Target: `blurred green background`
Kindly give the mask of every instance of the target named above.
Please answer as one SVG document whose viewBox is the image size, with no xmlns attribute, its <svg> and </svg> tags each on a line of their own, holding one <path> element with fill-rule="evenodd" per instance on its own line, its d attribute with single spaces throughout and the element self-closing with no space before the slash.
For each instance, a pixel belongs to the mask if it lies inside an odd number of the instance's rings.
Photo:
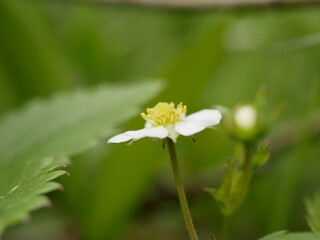
<svg viewBox="0 0 320 240">
<path fill-rule="evenodd" d="M 320 162 L 320 117 L 320 8 L 316 6 L 301 6 L 276 8 L 226 9 L 214 9 L 201 11 L 171 10 L 62 1 L 44 1 L 0 0 L 0 115 L 23 105 L 30 99 L 49 96 L 56 92 L 93 86 L 104 82 L 125 83 L 156 77 L 162 78 L 166 86 L 165 90 L 151 102 L 141 108 L 154 106 L 158 101 L 185 102 L 189 113 L 216 105 L 231 107 L 251 100 L 261 85 L 265 86 L 269 110 L 285 104 L 285 109 L 267 136 L 273 140 L 273 152 L 269 163 L 256 171 L 250 191 L 233 222 L 231 239 L 243 240 L 254 239 L 277 230 L 303 231 L 308 229 L 305 218 L 304 198 L 310 196 L 320 188 L 319 176 Z M 28 223 L 9 229 L 4 236 L 3 240 L 53 240 L 57 239 L 124 240 L 166 240 L 188 239 L 180 211 L 171 174 L 167 152 L 161 149 L 160 143 L 153 145 L 150 139 L 145 139 L 129 148 L 125 144 L 113 145 L 105 144 L 106 137 L 98 147 L 86 153 L 74 157 L 72 165 L 67 168 L 72 177 L 61 177 L 58 181 L 63 183 L 65 191 L 50 193 L 53 204 L 52 208 L 36 211 Z M 222 174 L 225 159 L 232 154 L 234 144 L 221 125 L 214 130 L 207 130 L 197 135 L 198 144 L 194 145 L 188 138 L 179 138 L 177 146 L 192 214 L 201 239 L 208 239 L 211 232 L 217 234 L 221 220 L 217 204 L 203 189 L 207 186 L 216 187 Z M 119 132 L 125 129 L 140 129 L 144 121 L 138 116 L 124 126 L 119 126 Z"/>
</svg>

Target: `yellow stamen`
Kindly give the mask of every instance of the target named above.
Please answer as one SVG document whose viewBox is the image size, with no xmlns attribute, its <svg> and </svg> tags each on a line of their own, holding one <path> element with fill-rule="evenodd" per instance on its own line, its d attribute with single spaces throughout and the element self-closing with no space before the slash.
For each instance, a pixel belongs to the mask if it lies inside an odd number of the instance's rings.
<svg viewBox="0 0 320 240">
<path fill-rule="evenodd" d="M 141 113 L 141 117 L 147 121 L 153 126 L 163 126 L 172 125 L 180 121 L 181 121 L 187 110 L 187 107 L 181 103 L 177 105 L 176 109 L 173 102 L 169 103 L 165 102 L 159 102 L 155 107 L 146 109 L 147 114 L 143 113 Z"/>
</svg>

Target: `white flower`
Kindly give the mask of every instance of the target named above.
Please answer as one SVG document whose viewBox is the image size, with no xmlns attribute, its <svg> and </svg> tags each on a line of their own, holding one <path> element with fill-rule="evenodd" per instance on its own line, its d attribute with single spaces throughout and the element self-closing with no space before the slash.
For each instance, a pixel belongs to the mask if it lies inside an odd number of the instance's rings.
<svg viewBox="0 0 320 240">
<path fill-rule="evenodd" d="M 235 122 L 238 127 L 244 130 L 248 130 L 254 128 L 256 124 L 257 120 L 257 114 L 256 110 L 253 106 L 249 105 L 245 105 L 240 107 L 235 111 L 234 118 Z"/>
<path fill-rule="evenodd" d="M 136 141 L 140 139 L 145 137 L 158 138 L 162 139 L 167 137 L 172 139 L 175 143 L 178 135 L 190 136 L 203 130 L 208 127 L 210 127 L 219 124 L 222 117 L 220 112 L 218 110 L 206 109 L 196 112 L 186 117 L 187 107 L 181 103 L 175 108 L 174 103 L 159 102 L 154 108 L 147 108 L 147 114 L 143 113 L 141 114 L 142 118 L 146 120 L 145 126 L 143 129 L 134 131 L 128 131 L 113 137 L 108 140 L 108 143 L 116 143 L 125 142 L 131 140 Z"/>
</svg>

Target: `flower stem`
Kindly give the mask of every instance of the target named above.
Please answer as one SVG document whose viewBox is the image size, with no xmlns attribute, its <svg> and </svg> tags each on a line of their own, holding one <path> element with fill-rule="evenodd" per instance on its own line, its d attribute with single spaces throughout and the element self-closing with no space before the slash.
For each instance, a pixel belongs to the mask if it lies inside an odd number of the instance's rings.
<svg viewBox="0 0 320 240">
<path fill-rule="evenodd" d="M 189 235 L 191 240 L 198 240 L 198 237 L 195 229 L 193 223 L 192 219 L 188 205 L 184 189 L 180 172 L 174 142 L 169 137 L 167 140 L 170 158 L 175 181 L 178 195 L 183 215 L 187 228 Z"/>
<path fill-rule="evenodd" d="M 252 175 L 251 156 L 250 145 L 246 143 L 244 146 L 245 150 L 245 156 L 243 168 L 241 189 L 239 194 L 237 198 L 236 207 L 237 209 L 244 199 L 247 193 L 250 183 Z"/>
<path fill-rule="evenodd" d="M 230 231 L 231 220 L 231 216 L 224 216 L 222 225 L 220 231 L 219 240 L 226 240 L 228 239 L 229 229 Z"/>
</svg>

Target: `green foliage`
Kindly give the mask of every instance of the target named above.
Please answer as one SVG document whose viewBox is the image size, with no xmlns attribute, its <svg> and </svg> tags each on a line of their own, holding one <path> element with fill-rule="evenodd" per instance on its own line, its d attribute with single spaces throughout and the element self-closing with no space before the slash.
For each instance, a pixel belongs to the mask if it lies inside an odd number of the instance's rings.
<svg viewBox="0 0 320 240">
<path fill-rule="evenodd" d="M 313 232 L 320 232 L 320 194 L 316 194 L 312 199 L 307 199 L 305 202 L 305 204 L 307 208 L 307 212 L 308 214 L 307 219 L 309 226 Z"/>
<path fill-rule="evenodd" d="M 320 239 L 320 234 L 310 233 L 286 233 L 285 231 L 281 231 L 269 235 L 259 239 L 260 240 L 316 240 Z"/>
<path fill-rule="evenodd" d="M 160 88 L 159 83 L 141 83 L 123 86 L 111 85 L 103 86 L 90 90 L 80 90 L 73 93 L 67 93 L 59 94 L 47 101 L 37 100 L 29 104 L 24 108 L 8 115 L 0 123 L 0 135 L 2 139 L 0 143 L 0 154 L 1 158 L 0 165 L 1 170 L 0 181 L 1 188 L 0 195 L 0 234 L 7 227 L 26 218 L 31 210 L 47 205 L 48 201 L 42 194 L 59 188 L 59 184 L 49 181 L 67 172 L 55 169 L 68 162 L 66 157 L 83 151 L 98 144 L 97 140 L 114 132 L 115 127 L 137 113 L 138 106 L 156 94 Z"/>
<path fill-rule="evenodd" d="M 212 189 L 208 188 L 207 190 L 215 199 L 218 203 L 221 211 L 224 216 L 231 216 L 236 210 L 241 203 L 246 193 L 246 190 L 249 186 L 247 180 L 251 178 L 251 171 L 261 166 L 267 162 L 269 158 L 270 154 L 267 143 L 264 143 L 259 146 L 256 153 L 249 160 L 247 155 L 249 150 L 243 144 L 237 143 L 235 150 L 235 160 L 228 160 L 225 166 L 224 173 L 220 186 L 216 189 Z M 251 164 L 247 167 L 246 164 Z M 248 172 L 249 170 L 249 176 L 247 176 Z"/>
<path fill-rule="evenodd" d="M 174 56 L 170 60 L 163 71 L 160 75 L 162 77 L 169 80 L 169 87 L 165 93 L 173 90 L 177 101 L 182 101 L 186 103 L 197 101 L 201 98 L 204 90 L 209 80 L 216 70 L 216 67 L 221 59 L 224 51 L 222 46 L 223 42 L 223 39 L 221 39 L 230 19 L 227 15 L 215 22 L 215 24 L 202 34 L 194 39 L 190 44 L 183 48 Z"/>
<path fill-rule="evenodd" d="M 268 160 L 270 156 L 269 143 L 267 142 L 265 142 L 260 145 L 262 146 L 259 146 L 257 152 L 253 157 L 252 162 L 253 168 L 256 168 L 261 166 L 265 164 Z"/>
<path fill-rule="evenodd" d="M 236 207 L 235 204 L 236 199 L 238 196 L 241 187 L 241 183 L 242 173 L 238 168 L 237 164 L 233 161 L 229 160 L 225 169 L 224 175 L 220 184 L 219 188 L 215 189 L 207 189 L 207 190 L 215 199 L 218 203 L 221 211 L 224 216 L 231 216 L 234 212 Z"/>
<path fill-rule="evenodd" d="M 58 90 L 89 86 L 101 82 L 129 81 L 159 74 L 168 80 L 166 92 L 157 99 L 163 101 L 182 101 L 188 105 L 189 113 L 218 104 L 230 107 L 251 99 L 260 86 L 265 86 L 269 107 L 276 107 L 286 103 L 286 109 L 272 127 L 270 136 L 272 154 L 269 163 L 257 170 L 248 196 L 234 219 L 230 238 L 239 240 L 256 239 L 264 233 L 285 229 L 307 231 L 304 219 L 305 212 L 301 199 L 319 189 L 320 149 L 318 121 L 314 121 L 320 103 L 319 66 L 320 45 L 318 40 L 320 15 L 319 8 L 305 6 L 276 8 L 245 9 L 194 11 L 172 11 L 134 7 L 108 7 L 89 4 L 67 4 L 63 1 L 17 0 L 0 0 L 0 114 L 21 105 L 34 96 L 46 96 Z M 171 175 L 162 168 L 168 166 L 166 153 L 161 150 L 159 145 L 150 145 L 151 139 L 144 139 L 132 148 L 122 145 L 96 148 L 75 158 L 77 162 L 68 169 L 73 177 L 61 179 L 65 188 L 64 194 L 52 195 L 56 208 L 34 214 L 32 223 L 12 229 L 2 238 L 30 240 L 53 238 L 43 229 L 49 229 L 63 236 L 55 239 L 68 238 L 69 228 L 74 233 L 71 237 L 81 239 L 172 240 L 185 238 L 178 205 L 174 200 Z M 219 209 L 206 194 L 195 194 L 204 184 L 218 184 L 221 170 L 226 155 L 230 155 L 234 145 L 219 125 L 215 130 L 207 130 L 197 135 L 198 144 L 192 146 L 188 138 L 181 139 L 177 147 L 180 157 L 195 224 L 202 239 L 208 239 L 211 232 L 217 234 L 220 223 Z M 142 126 L 142 120 L 137 117 L 123 129 L 136 129 Z M 60 224 L 58 228 L 52 227 L 50 211 L 54 212 Z M 47 224 L 47 228 L 36 225 L 36 221 Z M 116 230 L 119 234 L 112 234 Z"/>
<path fill-rule="evenodd" d="M 11 95 L 8 101 L 17 102 L 22 102 L 25 98 L 30 97 L 34 94 L 41 95 L 47 95 L 54 89 L 58 87 L 65 87 L 69 86 L 70 72 L 68 68 L 68 63 L 65 59 L 57 42 L 45 20 L 41 7 L 36 4 L 32 4 L 21 1 L 2 0 L 0 3 L 0 53 L 0 77 L 3 71 L 5 76 L 6 84 L 5 91 L 9 91 L 11 94 L 15 92 L 17 93 L 15 101 Z M 0 107 L 7 104 L 0 102 Z"/>
<path fill-rule="evenodd" d="M 273 233 L 266 236 L 258 240 L 270 240 L 281 237 L 282 236 L 286 234 L 286 231 L 280 231 Z"/>
</svg>

